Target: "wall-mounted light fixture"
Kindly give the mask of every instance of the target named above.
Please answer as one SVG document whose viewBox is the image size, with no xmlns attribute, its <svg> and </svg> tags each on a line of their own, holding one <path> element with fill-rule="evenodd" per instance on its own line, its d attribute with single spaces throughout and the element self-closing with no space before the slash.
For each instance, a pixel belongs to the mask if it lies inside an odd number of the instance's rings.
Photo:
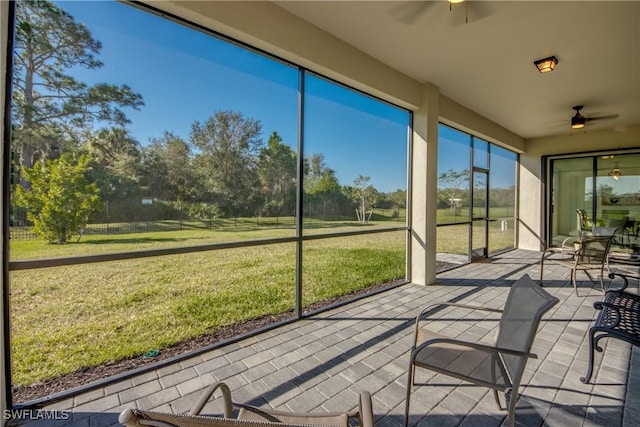
<svg viewBox="0 0 640 427">
<path fill-rule="evenodd" d="M 554 56 L 534 61 L 534 64 L 539 71 L 541 73 L 545 73 L 553 71 L 558 63 L 558 59 Z"/>
</svg>

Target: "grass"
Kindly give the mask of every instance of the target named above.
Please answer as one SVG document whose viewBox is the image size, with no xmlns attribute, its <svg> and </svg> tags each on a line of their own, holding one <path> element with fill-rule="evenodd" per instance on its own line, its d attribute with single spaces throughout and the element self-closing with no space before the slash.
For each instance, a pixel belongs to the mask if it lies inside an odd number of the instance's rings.
<svg viewBox="0 0 640 427">
<path fill-rule="evenodd" d="M 293 309 L 295 298 L 295 243 L 284 243 L 258 247 L 250 247 L 112 262 L 19 271 L 11 272 L 12 336 L 12 379 L 15 386 L 26 385 L 63 375 L 80 369 L 141 354 L 151 349 L 159 349 L 183 340 L 214 332 L 222 326 L 270 314 L 281 313 Z M 405 232 L 384 233 L 306 242 L 303 257 L 303 306 L 405 276 Z M 153 247 L 198 244 L 230 239 L 215 232 L 205 233 L 201 230 L 114 236 L 92 236 L 78 243 L 59 246 L 30 241 L 12 242 L 12 256 L 20 259 L 59 256 L 84 255 L 88 253 L 128 251 Z M 264 233 L 243 231 L 233 235 L 241 239 L 276 237 L 282 230 L 265 230 Z"/>
<path fill-rule="evenodd" d="M 443 226 L 438 228 L 436 251 L 439 253 L 445 253 L 463 255 L 468 255 L 469 237 L 469 225 L 465 224 L 456 224 Z M 507 229 L 503 231 L 501 221 L 489 222 L 488 236 L 489 242 L 489 253 L 493 253 L 502 250 L 514 247 L 514 220 L 510 218 L 507 222 Z M 474 228 L 474 233 L 473 238 L 481 242 L 485 239 L 478 235 L 484 233 L 484 229 Z"/>
</svg>

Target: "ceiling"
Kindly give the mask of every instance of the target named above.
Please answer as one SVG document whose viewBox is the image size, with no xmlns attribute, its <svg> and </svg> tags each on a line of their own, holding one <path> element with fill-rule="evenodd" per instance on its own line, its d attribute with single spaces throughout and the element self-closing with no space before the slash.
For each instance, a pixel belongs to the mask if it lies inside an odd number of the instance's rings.
<svg viewBox="0 0 640 427">
<path fill-rule="evenodd" d="M 619 118 L 588 122 L 586 130 L 610 129 L 620 130 L 640 124 L 640 1 L 470 1 L 450 7 L 447 1 L 417 2 L 398 1 L 276 1 L 279 6 L 386 64 L 420 82 L 429 82 L 439 87 L 442 94 L 526 139 L 571 133 L 569 124 L 574 105 L 584 105 L 583 114 L 589 116 L 619 114 Z M 540 74 L 533 65 L 533 61 L 553 55 L 558 58 L 558 65 L 552 73 Z"/>
</svg>

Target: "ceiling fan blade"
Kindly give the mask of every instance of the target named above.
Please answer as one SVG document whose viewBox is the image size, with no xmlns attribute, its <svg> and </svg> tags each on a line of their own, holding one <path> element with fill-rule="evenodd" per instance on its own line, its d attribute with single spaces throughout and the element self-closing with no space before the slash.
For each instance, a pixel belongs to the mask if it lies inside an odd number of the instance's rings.
<svg viewBox="0 0 640 427">
<path fill-rule="evenodd" d="M 407 25 L 410 25 L 414 23 L 433 6 L 438 2 L 408 1 L 401 1 L 394 5 L 388 12 L 399 21 Z"/>
<path fill-rule="evenodd" d="M 487 17 L 495 12 L 495 7 L 483 1 L 474 1 L 468 0 L 458 4 L 453 4 L 449 6 L 450 11 L 449 16 L 450 25 L 455 27 L 470 23 L 474 23 Z"/>
<path fill-rule="evenodd" d="M 595 116 L 587 117 L 584 119 L 588 122 L 590 121 L 601 120 L 606 120 L 615 119 L 619 117 L 619 114 L 611 114 L 609 115 Z"/>
<path fill-rule="evenodd" d="M 489 16 L 495 12 L 495 7 L 487 2 L 481 1 L 469 1 L 469 20 L 476 21 L 485 18 Z"/>
</svg>

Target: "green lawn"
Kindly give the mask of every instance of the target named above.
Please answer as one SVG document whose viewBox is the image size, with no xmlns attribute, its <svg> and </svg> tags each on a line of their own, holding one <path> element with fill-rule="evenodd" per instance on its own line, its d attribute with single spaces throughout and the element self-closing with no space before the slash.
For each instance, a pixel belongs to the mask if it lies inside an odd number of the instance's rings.
<svg viewBox="0 0 640 427">
<path fill-rule="evenodd" d="M 13 384 L 19 386 L 59 376 L 83 368 L 140 354 L 151 349 L 159 349 L 180 341 L 216 331 L 221 326 L 293 309 L 295 298 L 295 242 L 120 261 L 11 272 L 11 312 Z M 405 277 L 405 231 L 308 241 L 303 249 L 303 305 L 347 294 L 374 284 Z M 199 230 L 107 236 L 88 236 L 77 243 L 50 245 L 40 241 L 11 241 L 12 259 L 28 259 L 138 250 L 151 248 L 201 244 L 222 241 L 275 237 L 291 235 L 290 230 L 266 229 L 249 231 L 207 231 Z M 348 227 L 335 227 L 331 231 L 345 231 Z"/>
</svg>

